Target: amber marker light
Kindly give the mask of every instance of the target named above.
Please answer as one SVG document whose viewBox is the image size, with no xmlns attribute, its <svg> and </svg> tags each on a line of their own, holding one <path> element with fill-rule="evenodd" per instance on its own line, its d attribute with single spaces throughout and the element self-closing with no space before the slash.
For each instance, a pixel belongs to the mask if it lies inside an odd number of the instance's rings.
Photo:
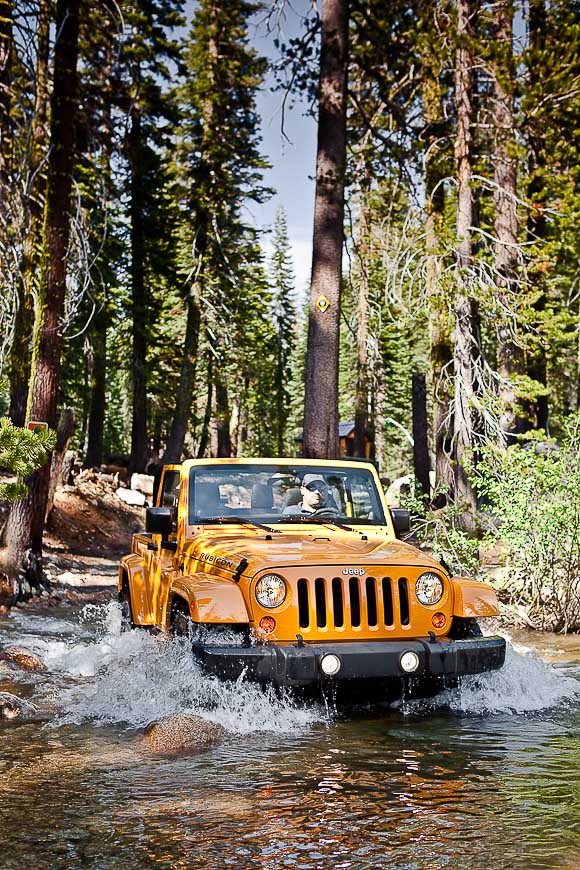
<svg viewBox="0 0 580 870">
<path fill-rule="evenodd" d="M 276 626 L 276 622 L 274 618 L 270 616 L 262 617 L 259 623 L 259 627 L 266 633 L 269 634 L 274 631 Z"/>
<path fill-rule="evenodd" d="M 440 612 L 436 612 L 432 617 L 432 625 L 437 629 L 441 629 L 445 627 L 446 623 L 446 617 L 444 613 Z"/>
</svg>

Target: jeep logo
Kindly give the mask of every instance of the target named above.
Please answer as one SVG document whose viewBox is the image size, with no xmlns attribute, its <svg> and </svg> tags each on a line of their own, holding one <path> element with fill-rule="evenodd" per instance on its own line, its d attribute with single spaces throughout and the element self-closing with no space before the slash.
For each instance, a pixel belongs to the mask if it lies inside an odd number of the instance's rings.
<svg viewBox="0 0 580 870">
<path fill-rule="evenodd" d="M 352 575 L 361 576 L 365 574 L 364 569 L 360 568 L 346 568 L 341 572 L 345 575 Z"/>
</svg>

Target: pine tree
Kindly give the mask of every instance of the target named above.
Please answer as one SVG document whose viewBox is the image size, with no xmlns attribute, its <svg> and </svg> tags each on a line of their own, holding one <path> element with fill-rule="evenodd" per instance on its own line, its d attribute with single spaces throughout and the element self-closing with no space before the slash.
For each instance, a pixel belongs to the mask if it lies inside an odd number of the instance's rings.
<svg viewBox="0 0 580 870">
<path fill-rule="evenodd" d="M 273 231 L 273 251 L 270 268 L 270 280 L 273 292 L 273 312 L 276 343 L 275 389 L 276 399 L 276 439 L 278 456 L 286 455 L 286 431 L 288 418 L 291 375 L 290 361 L 296 344 L 297 324 L 297 316 L 295 298 L 295 283 L 286 218 L 283 208 L 277 210 Z"/>
<path fill-rule="evenodd" d="M 252 328 L 249 323 L 241 324 L 251 307 L 246 288 L 254 266 L 260 259 L 254 232 L 243 219 L 242 206 L 249 200 L 261 202 L 269 193 L 262 183 L 262 172 L 267 164 L 259 152 L 259 136 L 255 97 L 266 70 L 266 63 L 249 45 L 248 26 L 257 6 L 244 0 L 202 1 L 195 14 L 185 54 L 186 81 L 179 93 L 181 108 L 181 134 L 177 150 L 176 187 L 182 214 L 183 262 L 187 323 L 178 399 L 165 457 L 174 460 L 180 457 L 191 408 L 199 331 L 202 321 L 211 332 L 209 342 L 216 364 L 212 369 L 218 442 L 215 448 L 219 456 L 230 455 L 231 391 L 227 377 L 232 367 L 239 370 L 241 332 Z"/>
</svg>

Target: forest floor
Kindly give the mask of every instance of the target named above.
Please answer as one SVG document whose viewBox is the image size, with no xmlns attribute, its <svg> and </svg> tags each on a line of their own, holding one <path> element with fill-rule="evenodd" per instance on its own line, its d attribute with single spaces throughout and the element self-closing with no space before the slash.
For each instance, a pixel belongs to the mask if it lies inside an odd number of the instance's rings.
<svg viewBox="0 0 580 870">
<path fill-rule="evenodd" d="M 75 485 L 58 491 L 45 533 L 43 551 L 45 572 L 50 582 L 49 592 L 15 606 L 28 609 L 49 603 L 60 604 L 63 600 L 80 604 L 110 600 L 117 581 L 119 558 L 130 550 L 132 534 L 145 526 L 145 508 L 128 506 L 115 493 L 116 484 L 105 482 L 89 471 L 77 477 Z"/>
</svg>

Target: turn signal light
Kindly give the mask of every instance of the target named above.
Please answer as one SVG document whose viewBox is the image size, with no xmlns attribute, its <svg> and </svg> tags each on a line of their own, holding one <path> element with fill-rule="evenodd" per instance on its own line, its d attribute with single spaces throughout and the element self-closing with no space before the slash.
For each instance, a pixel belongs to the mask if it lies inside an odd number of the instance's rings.
<svg viewBox="0 0 580 870">
<path fill-rule="evenodd" d="M 274 631 L 276 626 L 276 622 L 274 618 L 270 616 L 262 617 L 259 623 L 259 627 L 266 633 L 269 634 Z"/>
<path fill-rule="evenodd" d="M 445 627 L 446 623 L 446 617 L 444 613 L 440 612 L 436 612 L 432 617 L 432 625 L 437 629 L 441 629 Z"/>
</svg>

